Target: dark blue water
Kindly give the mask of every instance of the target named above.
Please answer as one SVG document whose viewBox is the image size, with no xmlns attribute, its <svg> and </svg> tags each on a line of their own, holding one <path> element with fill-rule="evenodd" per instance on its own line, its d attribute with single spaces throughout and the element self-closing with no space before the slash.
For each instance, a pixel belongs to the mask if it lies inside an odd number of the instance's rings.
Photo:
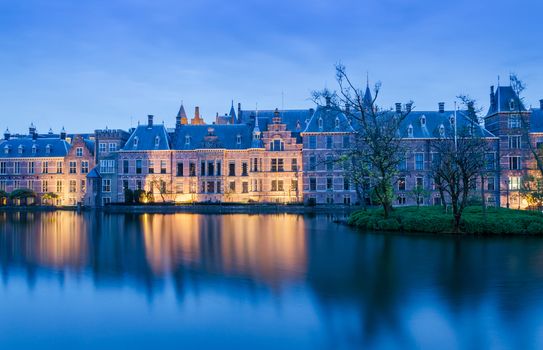
<svg viewBox="0 0 543 350">
<path fill-rule="evenodd" d="M 273 215 L 112 215 L 64 212 L 49 213 L 0 213 L 0 349 L 218 349 L 291 349 L 395 348 L 410 349 L 543 349 L 543 239 L 493 239 L 363 234 L 333 223 L 328 216 Z"/>
</svg>

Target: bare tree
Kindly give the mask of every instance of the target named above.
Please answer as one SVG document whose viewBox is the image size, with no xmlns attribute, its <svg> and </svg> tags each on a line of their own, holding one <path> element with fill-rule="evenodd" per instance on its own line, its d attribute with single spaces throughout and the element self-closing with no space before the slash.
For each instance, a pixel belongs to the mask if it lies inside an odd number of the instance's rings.
<svg viewBox="0 0 543 350">
<path fill-rule="evenodd" d="M 454 219 L 454 231 L 458 233 L 463 212 L 468 203 L 469 194 L 476 188 L 477 180 L 484 168 L 484 159 L 487 148 L 485 140 L 478 133 L 480 129 L 477 124 L 473 125 L 475 121 L 470 121 L 468 124 L 455 132 L 454 127 L 448 132 L 438 136 L 432 143 L 431 147 L 436 152 L 437 156 L 432 165 L 433 177 L 439 179 L 442 191 L 447 195 L 451 203 Z"/>
<path fill-rule="evenodd" d="M 375 84 L 372 97 L 368 86 L 364 89 L 357 86 L 349 76 L 345 66 L 341 64 L 336 64 L 336 78 L 339 89 L 335 94 L 327 90 L 313 93 L 313 100 L 318 101 L 324 98 L 328 99 L 336 108 L 341 109 L 345 106 L 350 106 L 343 111 L 351 122 L 351 126 L 355 129 L 355 142 L 344 152 L 345 156 L 353 159 L 353 173 L 357 174 L 357 178 L 364 180 L 366 173 L 371 182 L 372 193 L 384 209 L 384 218 L 388 218 L 391 211 L 394 194 L 393 187 L 400 163 L 403 159 L 405 152 L 400 127 L 410 110 L 402 110 L 394 112 L 387 109 L 380 109 L 376 102 L 379 96 L 380 88 L 380 83 Z"/>
</svg>

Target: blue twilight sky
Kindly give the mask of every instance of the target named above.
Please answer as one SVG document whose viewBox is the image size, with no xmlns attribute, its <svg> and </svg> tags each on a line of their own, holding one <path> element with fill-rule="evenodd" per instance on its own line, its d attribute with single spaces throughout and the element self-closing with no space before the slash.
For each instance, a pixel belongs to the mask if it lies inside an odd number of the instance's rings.
<svg viewBox="0 0 543 350">
<path fill-rule="evenodd" d="M 452 1 L 420 0 L 303 0 L 241 1 L 207 0 L 191 1 L 169 0 L 101 0 L 85 1 L 61 0 L 0 0 L 0 129 L 8 126 L 12 132 L 26 132 L 30 122 L 34 122 L 42 133 L 52 127 L 56 132 L 64 125 L 68 132 L 83 132 L 105 127 L 126 129 L 149 114 L 171 126 L 182 99 L 189 115 L 193 114 L 194 106 L 199 104 L 206 120 L 211 123 L 217 111 L 222 114 L 229 110 L 231 98 L 246 108 L 270 109 L 281 106 L 281 91 L 284 91 L 284 108 L 304 108 L 312 106 L 308 98 L 314 89 L 335 87 L 334 64 L 341 60 L 363 86 L 367 70 L 371 81 L 380 80 L 383 84 L 380 105 L 389 106 L 398 101 L 414 100 L 418 109 L 435 109 L 439 101 L 445 101 L 449 107 L 458 93 L 469 93 L 487 108 L 489 85 L 496 84 L 498 74 L 507 83 L 509 72 L 515 72 L 529 85 L 525 95 L 529 104 L 538 105 L 543 93 L 543 0 L 489 1 L 460 0 Z"/>
</svg>

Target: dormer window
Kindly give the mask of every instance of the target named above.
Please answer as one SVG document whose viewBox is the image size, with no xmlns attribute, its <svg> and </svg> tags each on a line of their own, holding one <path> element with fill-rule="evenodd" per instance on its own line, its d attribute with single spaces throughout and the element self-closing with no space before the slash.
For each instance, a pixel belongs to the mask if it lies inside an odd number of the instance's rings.
<svg viewBox="0 0 543 350">
<path fill-rule="evenodd" d="M 18 148 L 18 152 L 19 154 L 23 154 L 24 148 L 24 146 L 23 145 L 19 145 Z"/>
<path fill-rule="evenodd" d="M 139 138 L 137 137 L 138 136 L 134 137 L 133 143 L 133 147 L 135 148 L 137 147 L 139 142 Z"/>
<path fill-rule="evenodd" d="M 301 129 L 301 122 L 298 120 L 296 124 L 296 129 L 299 130 Z"/>
<path fill-rule="evenodd" d="M 423 127 L 426 126 L 426 118 L 423 114 L 420 118 L 421 127 L 422 125 Z"/>
<path fill-rule="evenodd" d="M 185 138 L 185 145 L 188 145 L 186 146 L 190 145 L 191 138 L 190 135 L 186 135 Z"/>
<path fill-rule="evenodd" d="M 410 124 L 407 129 L 408 138 L 409 137 L 413 137 L 413 126 Z"/>
<path fill-rule="evenodd" d="M 439 136 L 442 137 L 443 137 L 445 133 L 445 129 L 443 124 L 442 123 L 439 127 Z"/>
<path fill-rule="evenodd" d="M 160 138 L 161 137 L 157 136 L 155 138 L 155 145 L 154 143 L 155 148 L 158 148 L 160 144 Z"/>
<path fill-rule="evenodd" d="M 34 144 L 32 147 L 32 154 L 36 154 L 37 152 L 37 146 Z"/>
<path fill-rule="evenodd" d="M 318 120 L 318 126 L 321 130 L 323 127 L 323 120 L 324 119 L 320 118 Z"/>
<path fill-rule="evenodd" d="M 451 115 L 449 118 L 449 122 L 451 126 L 454 126 L 455 122 L 454 115 Z"/>
<path fill-rule="evenodd" d="M 335 122 L 335 128 L 339 128 L 340 124 L 340 121 L 338 117 L 336 117 Z"/>
<path fill-rule="evenodd" d="M 509 103 L 509 106 L 511 111 L 515 110 L 515 103 L 514 99 L 511 99 Z"/>
<path fill-rule="evenodd" d="M 9 145 L 6 145 L 4 148 L 4 152 L 5 154 L 9 154 L 10 149 Z"/>
<path fill-rule="evenodd" d="M 237 145 L 241 145 L 241 135 L 238 134 L 236 138 Z"/>
<path fill-rule="evenodd" d="M 50 144 L 47 144 L 46 147 L 46 154 L 50 154 L 51 152 L 51 148 L 52 148 Z"/>
</svg>

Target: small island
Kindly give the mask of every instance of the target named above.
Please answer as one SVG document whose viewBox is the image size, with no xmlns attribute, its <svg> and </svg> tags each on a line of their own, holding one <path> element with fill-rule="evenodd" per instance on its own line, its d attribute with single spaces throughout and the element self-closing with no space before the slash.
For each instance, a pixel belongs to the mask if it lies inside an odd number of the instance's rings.
<svg viewBox="0 0 543 350">
<path fill-rule="evenodd" d="M 429 233 L 442 234 L 453 233 L 475 235 L 543 235 L 543 214 L 538 211 L 530 211 L 491 207 L 484 209 L 479 206 L 469 206 L 465 208 L 460 222 L 459 229 L 455 233 L 454 217 L 450 211 L 446 212 L 442 206 L 407 206 L 405 207 L 396 207 L 385 220 L 383 209 L 374 209 L 360 210 L 351 214 L 347 222 L 348 224 L 365 230 L 380 231 Z"/>
</svg>

